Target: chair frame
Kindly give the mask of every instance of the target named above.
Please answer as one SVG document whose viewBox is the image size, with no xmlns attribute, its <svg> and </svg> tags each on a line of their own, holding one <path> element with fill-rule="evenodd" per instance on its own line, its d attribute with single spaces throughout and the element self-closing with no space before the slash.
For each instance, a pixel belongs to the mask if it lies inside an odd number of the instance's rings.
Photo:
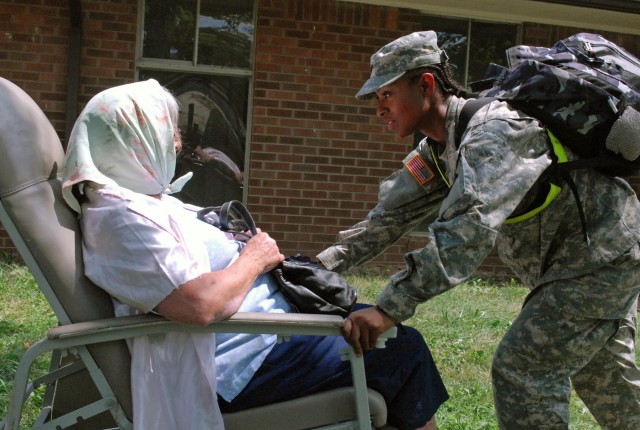
<svg viewBox="0 0 640 430">
<path fill-rule="evenodd" d="M 44 430 L 49 429 L 65 428 L 76 423 L 79 417 L 85 419 L 109 410 L 119 428 L 125 430 L 132 428 L 132 424 L 120 406 L 107 381 L 87 349 L 87 345 L 126 339 L 139 336 L 151 336 L 169 332 L 211 333 L 218 332 L 231 333 L 276 334 L 279 342 L 293 335 L 330 336 L 340 336 L 344 320 L 340 316 L 315 314 L 280 314 L 245 312 L 238 313 L 226 320 L 214 323 L 204 327 L 189 326 L 168 320 L 158 315 L 140 315 L 125 317 L 117 317 L 77 323 L 71 323 L 32 254 L 0 200 L 0 220 L 62 325 L 49 329 L 47 337 L 32 345 L 21 358 L 16 372 L 7 416 L 0 424 L 0 430 L 18 430 L 24 405 L 31 391 L 40 384 L 51 384 L 62 376 L 87 368 L 102 398 L 73 412 L 46 422 L 52 405 L 43 404 L 43 413 L 36 428 Z M 342 360 L 350 360 L 353 378 L 356 418 L 327 426 L 316 427 L 328 430 L 349 429 L 368 430 L 372 429 L 368 396 L 372 391 L 367 389 L 363 356 L 357 356 L 351 346 L 342 351 Z M 47 375 L 29 382 L 29 373 L 33 362 L 41 355 L 50 351 L 61 353 L 73 350 L 80 358 L 81 366 L 76 363 L 59 369 L 56 365 Z M 380 336 L 378 347 L 384 347 L 387 338 L 396 337 L 395 327 Z"/>
</svg>

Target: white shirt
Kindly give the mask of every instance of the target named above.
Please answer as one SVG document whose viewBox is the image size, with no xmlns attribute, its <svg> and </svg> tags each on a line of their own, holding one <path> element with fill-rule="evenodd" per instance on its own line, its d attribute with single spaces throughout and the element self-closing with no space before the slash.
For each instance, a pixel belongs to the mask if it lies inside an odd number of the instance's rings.
<svg viewBox="0 0 640 430">
<path fill-rule="evenodd" d="M 106 186 L 98 190 L 85 189 L 89 202 L 84 204 L 82 213 L 83 249 L 86 276 L 113 296 L 116 316 L 144 313 L 152 310 L 177 287 L 207 272 L 223 269 L 237 258 L 244 243 L 228 239 L 223 232 L 194 218 L 197 209 L 168 196 L 157 199 L 112 186 Z M 132 392 L 134 403 L 134 426 L 141 429 L 202 428 L 212 429 L 223 428 L 217 404 L 216 391 L 229 402 L 245 387 L 275 343 L 274 335 L 169 333 L 157 338 L 134 338 L 129 344 L 132 355 Z M 239 311 L 288 312 L 290 307 L 268 274 L 259 277 L 243 302 Z"/>
</svg>

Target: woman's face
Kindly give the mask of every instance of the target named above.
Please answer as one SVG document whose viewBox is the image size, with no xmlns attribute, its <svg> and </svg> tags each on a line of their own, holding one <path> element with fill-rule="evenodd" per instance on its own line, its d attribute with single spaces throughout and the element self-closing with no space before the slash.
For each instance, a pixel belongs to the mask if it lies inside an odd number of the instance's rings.
<svg viewBox="0 0 640 430">
<path fill-rule="evenodd" d="M 178 127 L 174 133 L 174 145 L 176 156 L 179 154 L 182 149 L 181 131 Z"/>
<path fill-rule="evenodd" d="M 413 82 L 405 76 L 401 78 L 397 81 L 376 91 L 377 102 L 376 109 L 376 115 L 382 119 L 388 130 L 401 138 L 411 135 L 420 130 L 424 122 L 425 106 L 425 100 L 419 82 Z"/>
</svg>

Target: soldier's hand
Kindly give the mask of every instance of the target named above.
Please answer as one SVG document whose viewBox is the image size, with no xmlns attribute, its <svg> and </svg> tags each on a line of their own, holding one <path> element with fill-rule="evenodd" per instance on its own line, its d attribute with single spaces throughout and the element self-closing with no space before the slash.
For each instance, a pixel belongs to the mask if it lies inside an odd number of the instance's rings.
<svg viewBox="0 0 640 430">
<path fill-rule="evenodd" d="M 345 340 L 354 347 L 356 353 L 359 357 L 366 351 L 373 349 L 380 334 L 391 328 L 396 323 L 393 319 L 377 307 L 369 307 L 351 313 L 346 319 L 342 330 Z"/>
</svg>

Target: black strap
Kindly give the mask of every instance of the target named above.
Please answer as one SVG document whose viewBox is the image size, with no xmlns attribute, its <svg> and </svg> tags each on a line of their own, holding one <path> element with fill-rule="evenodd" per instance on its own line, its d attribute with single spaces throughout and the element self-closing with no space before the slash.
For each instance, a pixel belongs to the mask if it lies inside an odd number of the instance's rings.
<svg viewBox="0 0 640 430">
<path fill-rule="evenodd" d="M 198 219 L 214 226 L 225 232 L 231 232 L 235 234 L 242 234 L 249 230 L 253 236 L 257 233 L 255 223 L 250 213 L 240 201 L 233 200 L 226 202 L 220 206 L 205 207 L 197 212 Z M 213 211 L 217 217 L 206 217 Z M 247 239 L 251 236 L 245 235 Z"/>
<path fill-rule="evenodd" d="M 497 99 L 493 97 L 483 97 L 485 98 L 471 99 L 467 100 L 460 112 L 455 130 L 455 137 L 454 135 L 456 149 L 459 148 L 461 141 L 461 137 L 464 132 L 465 131 L 472 116 L 482 107 Z M 432 154 L 434 162 L 442 178 L 449 188 L 451 187 L 440 168 L 436 154 L 437 152 L 435 148 L 438 144 L 427 137 L 427 142 Z"/>
<path fill-rule="evenodd" d="M 233 200 L 224 203 L 221 207 L 219 216 L 220 220 L 221 228 L 226 231 L 231 231 L 238 227 L 251 231 L 253 235 L 257 234 L 255 223 L 251 215 L 244 205 L 239 201 Z"/>
<path fill-rule="evenodd" d="M 470 120 L 473 116 L 479 109 L 497 99 L 493 97 L 482 97 L 484 98 L 470 99 L 468 100 L 463 107 L 460 113 L 458 120 L 456 124 L 455 139 L 456 149 L 460 146 L 461 141 L 461 137 L 467 127 Z"/>
<path fill-rule="evenodd" d="M 590 239 L 587 228 L 586 218 L 577 187 L 570 174 L 570 169 L 564 167 L 565 163 L 559 163 L 555 166 L 559 175 L 562 179 L 569 187 L 575 199 L 580 220 L 584 239 L 588 246 L 590 244 Z"/>
</svg>

